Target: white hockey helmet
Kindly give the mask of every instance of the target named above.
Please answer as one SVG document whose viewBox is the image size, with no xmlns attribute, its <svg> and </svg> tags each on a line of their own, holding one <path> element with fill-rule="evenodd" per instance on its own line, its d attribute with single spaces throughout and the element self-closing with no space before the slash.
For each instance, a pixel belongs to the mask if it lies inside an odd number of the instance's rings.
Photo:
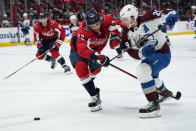
<svg viewBox="0 0 196 131">
<path fill-rule="evenodd" d="M 4 14 L 4 17 L 7 17 L 7 14 Z"/>
<path fill-rule="evenodd" d="M 130 22 L 132 16 L 134 16 L 135 20 L 136 21 L 138 17 L 139 13 L 138 14 L 138 9 L 134 6 L 130 4 L 129 4 L 125 6 L 121 9 L 120 14 L 120 18 L 128 18 L 126 19 Z"/>
<path fill-rule="evenodd" d="M 26 12 L 25 14 L 24 12 L 23 17 L 27 17 L 28 16 Z"/>
<path fill-rule="evenodd" d="M 190 9 L 196 9 L 196 6 L 194 5 L 190 7 L 192 8 Z"/>
<path fill-rule="evenodd" d="M 77 20 L 77 19 L 76 15 L 71 15 L 70 18 L 70 20 Z"/>
</svg>

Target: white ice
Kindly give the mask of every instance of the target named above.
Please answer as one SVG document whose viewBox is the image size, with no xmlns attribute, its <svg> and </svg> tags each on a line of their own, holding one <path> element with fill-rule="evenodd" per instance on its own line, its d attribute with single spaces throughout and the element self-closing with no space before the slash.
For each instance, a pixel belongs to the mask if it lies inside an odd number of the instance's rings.
<svg viewBox="0 0 196 131">
<path fill-rule="evenodd" d="M 168 68 L 164 69 L 160 74 L 160 77 L 164 82 L 168 89 L 172 90 L 173 92 L 180 91 L 182 92 L 182 98 L 178 101 L 172 99 L 166 102 L 161 104 L 161 111 L 162 115 L 160 118 L 140 119 L 138 113 L 138 108 L 145 106 L 147 102 L 140 87 L 140 83 L 135 79 L 111 67 L 103 68 L 101 73 L 97 77 L 95 81 L 96 86 L 101 89 L 101 97 L 103 104 L 103 110 L 91 113 L 88 108 L 89 96 L 83 87 L 75 72 L 73 71 L 74 75 L 66 76 L 59 64 L 55 70 L 50 69 L 50 63 L 43 61 L 35 61 L 12 76 L 8 79 L 4 80 L 0 80 L 0 131 L 186 131 L 196 131 L 196 66 L 196 40 L 193 39 L 193 35 L 185 35 L 183 36 L 170 36 L 171 42 L 172 60 Z M 0 48 L 0 78 L 2 78 L 8 75 L 35 58 L 36 48 L 35 46 L 30 47 L 20 46 L 8 47 Z M 133 74 L 135 74 L 136 68 L 140 62 L 130 58 L 126 53 L 122 61 L 114 60 L 112 63 L 120 67 Z M 69 43 L 62 46 L 60 52 L 65 58 L 67 63 L 70 65 L 69 58 Z M 115 56 L 116 52 L 106 47 L 103 53 L 108 55 L 111 58 Z M 34 121 L 33 117 L 40 117 L 41 121 Z"/>
</svg>

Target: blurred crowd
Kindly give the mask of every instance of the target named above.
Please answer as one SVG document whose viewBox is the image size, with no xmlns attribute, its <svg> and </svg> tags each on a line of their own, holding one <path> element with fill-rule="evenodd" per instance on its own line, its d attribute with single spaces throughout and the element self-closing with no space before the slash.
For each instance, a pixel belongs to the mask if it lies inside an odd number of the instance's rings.
<svg viewBox="0 0 196 131">
<path fill-rule="evenodd" d="M 25 8 L 24 0 L 12 0 L 14 1 L 18 1 L 13 4 L 18 7 L 17 8 L 17 20 L 19 21 L 23 21 L 23 17 L 24 13 L 26 13 L 31 23 L 31 25 L 34 25 L 38 19 L 39 13 L 42 11 L 47 11 L 51 19 L 54 19 L 63 25 L 67 25 L 70 23 L 70 19 L 69 19 L 71 15 L 76 15 L 77 18 L 80 23 L 83 19 L 83 15 L 86 10 L 93 9 L 97 10 L 98 12 L 107 14 L 112 16 L 117 19 L 119 18 L 119 12 L 122 7 L 126 4 L 129 3 L 135 5 L 140 11 L 150 9 L 162 10 L 167 9 L 174 9 L 178 11 L 180 15 L 180 20 L 188 20 L 191 16 L 191 6 L 196 4 L 196 0 L 26 0 L 28 1 L 26 6 Z M 4 27 L 13 26 L 15 25 L 11 22 L 11 18 L 10 1 L 4 0 L 4 6 L 5 12 L 0 18 L 1 18 L 0 22 L 1 27 Z"/>
</svg>

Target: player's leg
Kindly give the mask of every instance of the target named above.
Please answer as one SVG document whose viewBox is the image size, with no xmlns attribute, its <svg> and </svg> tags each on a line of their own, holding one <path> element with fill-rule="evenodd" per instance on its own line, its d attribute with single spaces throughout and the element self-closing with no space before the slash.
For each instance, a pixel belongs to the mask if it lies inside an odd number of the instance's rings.
<svg viewBox="0 0 196 131">
<path fill-rule="evenodd" d="M 88 63 L 87 59 L 85 59 L 79 56 L 77 52 L 78 51 L 75 51 L 71 50 L 70 55 L 70 60 L 72 64 L 73 68 L 75 68 L 77 76 L 79 77 L 84 87 L 91 97 L 91 101 L 90 101 L 89 105 L 88 105 L 92 112 L 97 111 L 102 109 L 101 104 L 100 96 L 99 91 L 100 91 L 99 89 L 95 87 L 94 82 L 94 78 L 92 77 L 91 76 L 89 72 L 88 64 L 86 63 Z"/>
<path fill-rule="evenodd" d="M 52 57 L 46 54 L 44 54 L 49 49 L 48 45 L 44 43 L 43 43 L 43 47 L 42 48 L 40 48 L 37 50 L 36 56 L 38 58 L 38 60 L 45 60 L 45 61 L 50 62 L 52 61 Z M 44 55 L 43 54 L 44 54 Z"/>
<path fill-rule="evenodd" d="M 160 102 L 170 99 L 173 94 L 170 90 L 166 88 L 163 81 L 161 80 L 160 80 L 159 76 L 159 72 L 168 66 L 170 62 L 171 58 L 171 53 L 169 52 L 167 53 L 155 53 L 158 55 L 154 56 L 153 56 L 155 61 L 157 60 L 159 61 L 155 64 L 151 64 L 153 70 L 152 71 L 152 75 L 155 81 L 156 87 L 157 87 L 157 91 L 159 95 L 159 99 L 158 101 Z"/>
<path fill-rule="evenodd" d="M 159 103 L 167 100 L 170 99 L 173 94 L 172 91 L 171 91 L 165 87 L 164 82 L 159 79 L 161 78 L 154 78 L 156 86 L 157 86 L 157 92 L 159 97 L 158 100 Z"/>
<path fill-rule="evenodd" d="M 70 73 L 70 71 L 71 71 L 69 66 L 65 63 L 65 59 L 61 56 L 59 52 L 59 48 L 58 47 L 54 47 L 56 48 L 53 48 L 50 52 L 52 56 L 55 60 L 53 60 L 53 63 L 56 63 L 56 61 L 63 67 L 61 68 L 65 68 L 64 69 L 65 74 Z"/>
<path fill-rule="evenodd" d="M 140 108 L 139 110 L 139 114 L 141 118 L 160 117 L 160 106 L 158 102 L 158 97 L 156 91 L 156 87 L 154 79 L 152 77 L 152 69 L 150 65 L 146 63 L 142 63 L 137 67 L 137 71 L 136 69 L 138 79 L 141 83 L 141 86 L 144 93 L 149 103 L 143 108 Z"/>
</svg>

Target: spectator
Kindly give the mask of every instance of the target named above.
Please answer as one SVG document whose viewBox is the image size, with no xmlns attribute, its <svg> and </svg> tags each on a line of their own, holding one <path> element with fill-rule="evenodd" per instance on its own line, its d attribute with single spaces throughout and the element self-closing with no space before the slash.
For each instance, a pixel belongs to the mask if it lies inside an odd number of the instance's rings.
<svg viewBox="0 0 196 131">
<path fill-rule="evenodd" d="M 7 14 L 4 14 L 2 22 L 2 27 L 9 27 L 10 26 L 10 22 L 9 22 Z"/>
</svg>

